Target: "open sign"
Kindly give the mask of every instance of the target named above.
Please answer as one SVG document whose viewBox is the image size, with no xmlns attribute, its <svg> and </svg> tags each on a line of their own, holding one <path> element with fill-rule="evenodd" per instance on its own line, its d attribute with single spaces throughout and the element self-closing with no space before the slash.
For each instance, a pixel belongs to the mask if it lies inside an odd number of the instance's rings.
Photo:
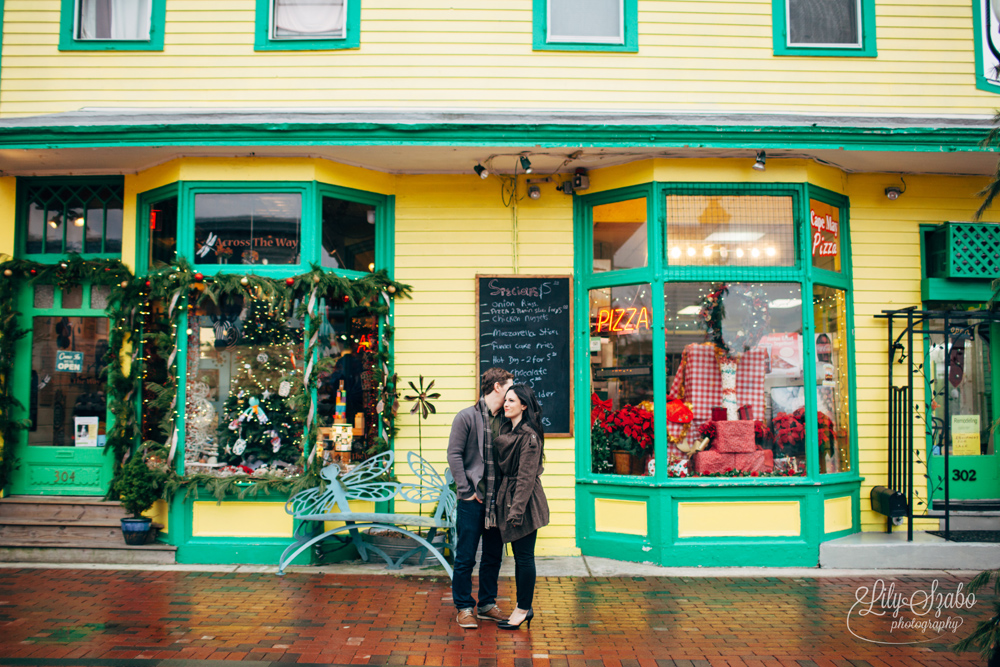
<svg viewBox="0 0 1000 667">
<path fill-rule="evenodd" d="M 56 371 L 77 373 L 82 372 L 84 356 L 83 352 L 67 351 L 57 351 L 56 364 Z"/>
</svg>

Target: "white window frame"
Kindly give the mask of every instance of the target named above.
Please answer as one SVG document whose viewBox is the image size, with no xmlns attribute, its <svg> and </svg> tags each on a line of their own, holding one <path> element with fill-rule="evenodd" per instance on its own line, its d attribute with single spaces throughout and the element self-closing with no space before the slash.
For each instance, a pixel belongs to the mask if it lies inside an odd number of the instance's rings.
<svg viewBox="0 0 1000 667">
<path fill-rule="evenodd" d="M 269 39 L 275 41 L 306 41 L 329 40 L 341 40 L 346 38 L 347 32 L 349 4 L 353 0 L 343 0 L 343 15 L 344 17 L 343 26 L 339 34 L 326 34 L 304 35 L 295 36 L 277 35 L 277 28 L 274 15 L 275 11 L 275 0 L 269 0 L 268 4 L 269 8 L 269 20 L 268 29 Z"/>
<path fill-rule="evenodd" d="M 619 5 L 618 37 L 570 36 L 562 36 L 554 37 L 552 31 L 552 0 L 546 0 L 546 42 L 551 44 L 572 43 L 582 43 L 623 45 L 625 42 L 625 27 L 624 23 L 625 5 L 625 0 L 617 0 Z"/>
<path fill-rule="evenodd" d="M 792 48 L 808 48 L 821 49 L 825 48 L 838 49 L 848 49 L 853 48 L 860 49 L 864 49 L 864 34 L 863 36 L 864 24 L 863 9 L 861 0 L 854 0 L 856 12 L 856 38 L 855 42 L 836 43 L 799 43 L 791 41 L 791 4 L 792 0 L 784 0 L 785 4 L 786 42 L 786 46 Z"/>
</svg>

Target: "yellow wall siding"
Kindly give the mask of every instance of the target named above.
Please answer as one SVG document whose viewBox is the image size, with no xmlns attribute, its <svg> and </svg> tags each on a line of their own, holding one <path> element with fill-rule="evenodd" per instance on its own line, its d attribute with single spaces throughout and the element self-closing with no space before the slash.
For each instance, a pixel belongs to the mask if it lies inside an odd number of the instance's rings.
<svg viewBox="0 0 1000 667">
<path fill-rule="evenodd" d="M 442 399 L 435 401 L 436 413 L 421 423 L 424 456 L 442 471 L 446 466 L 446 451 L 451 424 L 456 413 L 478 399 L 475 339 L 475 277 L 477 273 L 511 274 L 514 270 L 512 209 L 503 206 L 497 178 L 482 180 L 474 176 L 398 176 L 396 183 L 396 279 L 413 286 L 413 298 L 395 300 L 395 370 L 403 380 L 403 394 L 412 393 L 405 382 L 433 379 Z M 573 273 L 572 197 L 546 190 L 541 200 L 522 199 L 518 204 L 518 262 L 520 273 Z M 546 442 L 545 472 L 542 479 L 551 510 L 551 524 L 539 532 L 538 553 L 552 555 L 579 553 L 575 543 L 574 500 L 575 496 L 574 445 L 573 438 L 549 438 Z M 401 462 L 407 450 L 419 450 L 417 418 L 411 415 L 404 399 L 397 422 L 401 429 L 394 446 Z M 397 464 L 397 474 L 406 479 L 407 466 Z"/>
<path fill-rule="evenodd" d="M 975 195 L 987 182 L 981 178 L 934 176 L 907 176 L 905 195 L 891 203 L 884 197 L 884 188 L 898 183 L 898 176 L 889 174 L 855 174 L 847 177 L 850 200 L 851 243 L 853 262 L 857 387 L 856 391 L 860 473 L 865 479 L 860 492 L 861 522 L 864 530 L 885 530 L 885 517 L 870 511 L 869 493 L 872 487 L 887 484 L 887 324 L 873 318 L 883 310 L 921 304 L 920 274 L 921 265 L 919 225 L 953 221 L 970 220 L 980 200 Z M 916 464 L 915 477 L 919 498 L 914 502 L 916 514 L 926 510 L 926 484 L 922 482 L 925 469 Z M 994 210 L 984 215 L 984 222 L 1000 221 L 1000 211 Z M 915 401 L 923 402 L 923 387 L 918 374 Z M 922 356 L 922 349 L 916 349 L 915 356 L 919 365 Z M 914 425 L 918 435 L 924 426 L 919 421 Z M 905 373 L 905 364 L 895 367 Z M 923 450 L 921 438 L 917 444 Z"/>
<path fill-rule="evenodd" d="M 364 0 L 361 7 L 361 46 L 358 50 L 254 52 L 255 0 L 171 0 L 167 5 L 164 52 L 58 52 L 59 0 L 6 0 L 0 116 L 58 112 L 96 106 L 141 107 L 335 107 L 581 109 L 672 111 L 771 111 L 958 114 L 992 114 L 996 98 L 975 88 L 972 7 L 966 0 L 949 0 L 921 5 L 887 0 L 876 3 L 878 58 L 774 57 L 772 41 L 772 0 L 749 0 L 738 5 L 687 0 L 638 0 L 639 52 L 631 53 L 532 51 L 532 0 L 514 0 L 486 5 L 470 0 L 434 0 L 416 5 L 398 0 Z"/>
</svg>

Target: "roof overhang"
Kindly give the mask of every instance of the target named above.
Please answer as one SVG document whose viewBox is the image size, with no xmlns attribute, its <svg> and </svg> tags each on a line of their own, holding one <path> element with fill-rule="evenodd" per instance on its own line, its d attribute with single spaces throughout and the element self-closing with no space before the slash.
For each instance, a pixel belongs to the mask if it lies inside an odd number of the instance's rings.
<svg viewBox="0 0 1000 667">
<path fill-rule="evenodd" d="M 527 151 L 538 170 L 593 168 L 651 158 L 753 157 L 755 150 L 767 150 L 769 159 L 792 158 L 817 160 L 849 172 L 881 172 L 986 175 L 994 173 L 997 161 L 993 148 L 980 145 L 994 125 L 991 117 L 838 116 L 799 114 L 637 114 L 556 112 L 337 110 L 215 110 L 85 109 L 72 113 L 0 119 L 0 172 L 11 175 L 87 173 L 133 173 L 180 156 L 315 156 L 390 173 L 467 173 L 473 165 L 495 155 L 512 157 Z"/>
</svg>

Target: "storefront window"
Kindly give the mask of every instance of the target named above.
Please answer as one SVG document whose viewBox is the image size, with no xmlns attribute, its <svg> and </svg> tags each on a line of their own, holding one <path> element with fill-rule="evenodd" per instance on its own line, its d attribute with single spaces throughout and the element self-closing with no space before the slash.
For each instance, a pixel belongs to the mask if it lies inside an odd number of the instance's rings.
<svg viewBox="0 0 1000 667">
<path fill-rule="evenodd" d="M 713 283 L 685 282 L 664 285 L 667 385 L 666 417 L 669 440 L 669 476 L 754 476 L 804 473 L 807 451 L 805 432 L 801 286 L 790 283 Z"/>
<path fill-rule="evenodd" d="M 91 253 L 117 254 L 121 252 L 124 186 L 120 178 L 26 179 L 24 204 L 21 210 L 26 229 L 24 251 L 29 254 Z"/>
<path fill-rule="evenodd" d="M 814 199 L 810 199 L 810 230 L 811 238 L 810 243 L 813 267 L 837 272 L 841 272 L 840 212 L 840 208 Z"/>
<path fill-rule="evenodd" d="M 645 197 L 594 206 L 592 210 L 593 218 L 593 240 L 594 244 L 593 265 L 594 272 L 598 272 L 647 266 L 648 260 L 646 219 L 647 213 L 647 201 Z"/>
<path fill-rule="evenodd" d="M 300 263 L 300 230 L 302 218 L 302 195 L 298 193 L 204 193 L 195 195 L 195 263 L 204 264 L 285 265 Z"/>
<path fill-rule="evenodd" d="M 792 266 L 795 260 L 793 200 L 791 196 L 722 195 L 695 194 L 691 195 L 669 194 L 666 198 L 666 221 L 667 261 L 670 266 Z"/>
<path fill-rule="evenodd" d="M 108 347 L 109 322 L 104 317 L 34 317 L 32 326 L 31 395 L 29 411 L 28 445 L 95 447 L 104 446 L 107 412 L 105 381 L 101 376 Z"/>
<path fill-rule="evenodd" d="M 172 263 L 176 260 L 177 240 L 178 204 L 177 197 L 172 197 L 153 203 L 149 208 L 149 226 L 150 248 L 149 264 L 150 268 L 158 268 Z"/>
<path fill-rule="evenodd" d="M 188 352 L 186 382 L 185 459 L 189 466 L 221 467 L 225 464 L 255 469 L 263 465 L 282 468 L 295 464 L 302 455 L 302 425 L 297 418 L 296 404 L 302 395 L 302 323 L 291 316 L 291 311 L 265 298 L 229 298 L 216 305 L 209 302 L 192 309 L 189 317 Z"/>
<path fill-rule="evenodd" d="M 332 360 L 331 370 L 320 374 L 320 386 L 317 392 L 317 413 L 324 428 L 321 433 L 324 460 L 346 464 L 363 460 L 374 451 L 378 434 L 377 385 L 375 378 L 375 354 L 378 338 L 377 322 L 369 317 L 355 317 L 341 306 L 322 302 L 320 306 L 321 322 L 318 342 L 318 358 Z M 338 438 L 335 430 L 350 433 L 350 438 Z"/>
<path fill-rule="evenodd" d="M 322 198 L 322 249 L 321 260 L 323 268 L 344 269 L 359 271 L 373 271 L 375 267 L 375 233 L 376 211 L 374 206 L 332 197 L 326 196 Z"/>
<path fill-rule="evenodd" d="M 848 373 L 846 296 L 844 291 L 818 285 L 814 289 L 813 301 L 815 329 L 816 382 L 817 422 L 821 473 L 845 472 L 851 470 L 850 439 L 850 386 Z"/>
<path fill-rule="evenodd" d="M 650 470 L 648 464 L 654 453 L 653 430 L 653 403 L 654 397 L 652 365 L 651 289 L 649 283 L 590 290 L 590 353 L 592 468 L 595 473 L 608 473 L 624 475 L 646 475 Z"/>
</svg>

